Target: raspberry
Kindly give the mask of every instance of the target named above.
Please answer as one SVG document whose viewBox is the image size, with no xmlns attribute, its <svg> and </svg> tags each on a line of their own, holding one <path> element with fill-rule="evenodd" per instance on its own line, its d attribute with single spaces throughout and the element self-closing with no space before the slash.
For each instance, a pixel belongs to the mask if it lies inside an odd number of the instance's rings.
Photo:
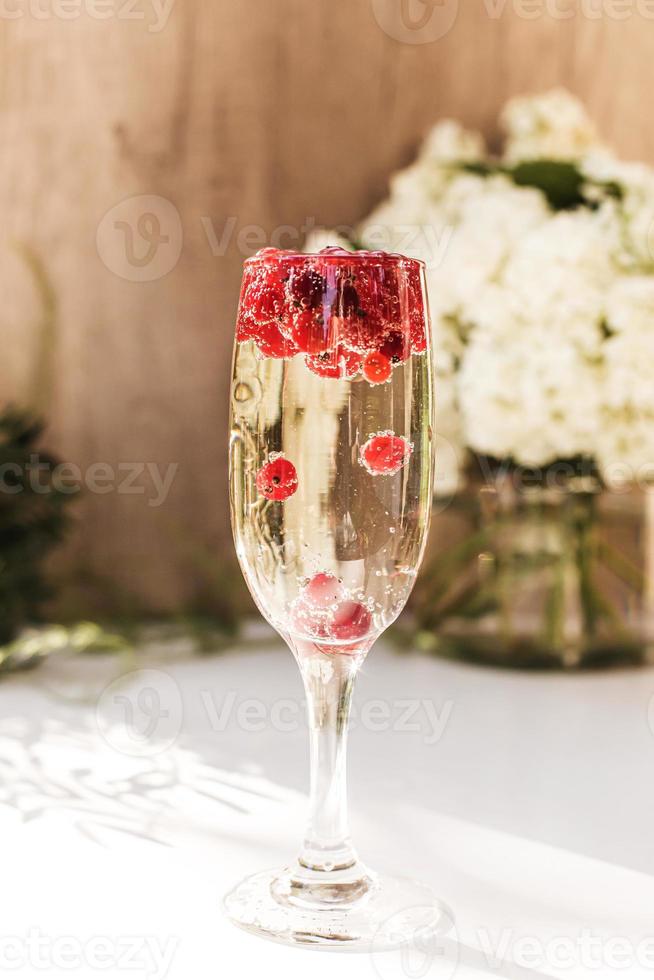
<svg viewBox="0 0 654 980">
<path fill-rule="evenodd" d="M 413 450 L 412 446 L 405 438 L 389 433 L 378 433 L 370 438 L 362 447 L 360 451 L 360 462 L 371 475 L 385 474 L 390 475 L 397 473 L 407 462 Z"/>
<path fill-rule="evenodd" d="M 264 357 L 283 358 L 291 358 L 300 351 L 293 340 L 284 336 L 275 322 L 268 322 L 267 324 L 255 325 L 253 335 L 260 352 Z"/>
<path fill-rule="evenodd" d="M 284 307 L 284 293 L 281 287 L 274 283 L 269 284 L 264 284 L 255 291 L 252 304 L 252 314 L 257 321 L 265 323 L 274 320 L 280 320 Z"/>
<path fill-rule="evenodd" d="M 390 360 L 380 352 L 375 351 L 371 351 L 364 357 L 362 368 L 362 373 L 365 379 L 370 383 L 374 385 L 382 384 L 388 381 L 392 373 L 392 365 Z"/>
<path fill-rule="evenodd" d="M 316 609 L 328 609 L 343 598 L 344 590 L 342 583 L 337 577 L 327 573 L 317 573 L 310 581 L 303 591 L 302 596 L 305 602 Z"/>
<path fill-rule="evenodd" d="M 336 640 L 359 640 L 369 632 L 372 619 L 370 611 L 362 604 L 347 600 L 340 603 L 334 611 L 329 626 L 329 635 Z"/>
<path fill-rule="evenodd" d="M 356 376 L 361 366 L 362 358 L 360 354 L 341 345 L 336 348 L 318 355 L 305 357 L 306 365 L 312 373 L 325 378 L 338 379 L 342 378 L 350 380 Z"/>
<path fill-rule="evenodd" d="M 256 325 L 252 319 L 248 309 L 239 308 L 236 329 L 236 338 L 237 342 L 241 343 L 253 338 L 256 332 Z"/>
<path fill-rule="evenodd" d="M 320 304 L 325 287 L 325 279 L 314 269 L 308 268 L 294 270 L 291 276 L 288 287 L 290 297 L 295 304 L 306 309 L 314 309 Z"/>
<path fill-rule="evenodd" d="M 340 335 L 344 344 L 353 349 L 363 351 L 377 349 L 382 341 L 384 330 L 384 323 L 376 310 L 361 311 L 359 315 L 339 320 Z"/>
<path fill-rule="evenodd" d="M 285 500 L 296 492 L 298 485 L 297 471 L 293 464 L 281 456 L 276 456 L 268 461 L 258 472 L 256 476 L 256 486 L 260 493 L 269 500 Z"/>
<path fill-rule="evenodd" d="M 333 329 L 329 320 L 324 321 L 321 315 L 306 309 L 294 316 L 291 322 L 289 333 L 291 338 L 298 350 L 304 353 L 315 355 L 327 351 L 333 343 Z"/>
</svg>

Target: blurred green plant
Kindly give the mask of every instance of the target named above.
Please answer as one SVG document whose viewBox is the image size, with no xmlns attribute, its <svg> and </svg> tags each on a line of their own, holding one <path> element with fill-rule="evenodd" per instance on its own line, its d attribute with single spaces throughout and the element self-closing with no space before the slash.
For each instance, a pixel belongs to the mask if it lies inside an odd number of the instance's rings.
<svg viewBox="0 0 654 980">
<path fill-rule="evenodd" d="M 0 643 L 4 644 L 12 640 L 22 625 L 39 621 L 43 603 L 53 594 L 43 569 L 44 560 L 55 545 L 61 542 L 71 521 L 65 510 L 71 498 L 62 491 L 53 475 L 58 460 L 38 447 L 44 424 L 31 413 L 10 406 L 0 413 Z"/>
<path fill-rule="evenodd" d="M 73 653 L 124 653 L 132 648 L 129 643 L 122 635 L 106 631 L 101 625 L 90 622 L 82 622 L 69 627 L 56 625 L 39 628 L 31 627 L 23 630 L 18 637 L 0 648 L 0 673 L 37 666 L 41 661 L 52 654 Z"/>
</svg>

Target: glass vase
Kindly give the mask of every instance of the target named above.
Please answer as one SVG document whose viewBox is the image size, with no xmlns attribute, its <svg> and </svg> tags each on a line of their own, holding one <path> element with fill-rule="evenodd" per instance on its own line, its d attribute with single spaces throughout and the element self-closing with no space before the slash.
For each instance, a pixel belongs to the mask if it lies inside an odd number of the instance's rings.
<svg viewBox="0 0 654 980">
<path fill-rule="evenodd" d="M 539 669 L 584 669 L 646 663 L 651 659 L 654 598 L 654 494 L 642 489 L 607 490 L 592 474 L 548 484 L 530 484 L 506 474 L 500 478 L 473 481 L 434 517 L 433 560 L 428 560 L 413 603 L 418 646 L 450 657 L 497 666 Z"/>
</svg>

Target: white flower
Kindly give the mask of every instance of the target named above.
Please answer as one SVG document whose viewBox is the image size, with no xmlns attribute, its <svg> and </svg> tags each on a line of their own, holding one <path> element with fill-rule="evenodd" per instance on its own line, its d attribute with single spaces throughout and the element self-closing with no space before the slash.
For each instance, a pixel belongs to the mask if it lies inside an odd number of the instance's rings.
<svg viewBox="0 0 654 980">
<path fill-rule="evenodd" d="M 553 342 L 546 330 L 517 330 L 512 345 L 499 345 L 480 331 L 474 335 L 466 351 L 459 375 L 459 392 L 466 442 L 475 451 L 501 458 L 510 457 L 522 465 L 541 466 L 559 459 L 585 453 L 597 429 L 599 413 L 599 368 L 580 353 L 573 344 Z"/>
<path fill-rule="evenodd" d="M 599 352 L 606 289 L 614 274 L 611 241 L 597 212 L 581 211 L 556 213 L 545 223 L 527 234 L 517 246 L 506 267 L 502 280 L 508 308 L 523 321 L 550 332 L 550 336 L 576 343 L 590 356 Z"/>
<path fill-rule="evenodd" d="M 582 104 L 564 89 L 555 89 L 541 95 L 512 98 L 506 105 L 500 117 L 501 124 L 506 134 L 504 160 L 513 163 L 521 161 L 548 158 L 574 160 L 599 144 L 596 131 Z"/>
<path fill-rule="evenodd" d="M 651 367 L 654 362 L 654 329 L 644 330 L 626 330 L 608 339 L 604 345 L 603 412 L 596 448 L 597 458 L 607 483 L 616 484 L 654 478 L 654 390 Z"/>
<path fill-rule="evenodd" d="M 654 169 L 639 163 L 628 163 L 617 160 L 608 151 L 590 153 L 581 163 L 582 172 L 590 179 L 601 183 L 617 185 L 620 189 L 620 200 L 614 203 L 616 219 L 622 234 L 622 250 L 618 257 L 620 264 L 626 268 L 639 271 L 654 272 Z"/>
<path fill-rule="evenodd" d="M 606 297 L 606 324 L 611 331 L 638 333 L 643 335 L 654 334 L 654 276 L 622 276 L 612 283 Z M 639 342 L 639 338 L 634 338 L 634 343 Z"/>
<path fill-rule="evenodd" d="M 457 163 L 474 161 L 482 159 L 486 152 L 483 136 L 478 132 L 464 129 L 457 121 L 447 119 L 440 122 L 432 128 L 425 139 L 420 152 L 421 159 L 434 161 L 440 163 Z"/>
</svg>

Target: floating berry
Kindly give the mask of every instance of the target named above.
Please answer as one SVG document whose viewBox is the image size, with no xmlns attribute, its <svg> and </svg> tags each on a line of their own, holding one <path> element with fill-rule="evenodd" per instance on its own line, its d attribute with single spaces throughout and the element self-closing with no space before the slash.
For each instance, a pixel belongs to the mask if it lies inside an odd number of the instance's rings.
<svg viewBox="0 0 654 980">
<path fill-rule="evenodd" d="M 236 338 L 237 342 L 241 343 L 253 338 L 256 332 L 256 325 L 252 319 L 248 311 L 244 309 L 239 309 L 236 330 Z"/>
<path fill-rule="evenodd" d="M 390 475 L 397 473 L 407 462 L 413 450 L 412 445 L 403 437 L 388 433 L 378 433 L 370 438 L 362 447 L 360 453 L 360 462 L 370 474 L 375 475 L 385 474 Z"/>
<path fill-rule="evenodd" d="M 334 611 L 329 624 L 329 635 L 336 640 L 359 640 L 369 632 L 372 619 L 370 611 L 362 604 L 347 600 L 340 603 Z"/>
<path fill-rule="evenodd" d="M 293 317 L 290 325 L 289 334 L 297 349 L 303 353 L 314 355 L 327 351 L 332 345 L 334 337 L 330 319 L 324 320 L 321 315 L 309 310 L 304 310 Z"/>
<path fill-rule="evenodd" d="M 320 304 L 325 286 L 325 280 L 316 269 L 309 268 L 295 270 L 292 274 L 289 283 L 289 293 L 293 302 L 299 306 L 308 309 L 314 309 Z"/>
<path fill-rule="evenodd" d="M 251 308 L 254 319 L 260 322 L 264 323 L 281 318 L 284 308 L 284 294 L 283 290 L 279 284 L 275 282 L 265 283 L 260 287 L 254 291 Z"/>
<path fill-rule="evenodd" d="M 293 340 L 284 336 L 276 323 L 271 321 L 265 324 L 261 324 L 256 327 L 252 335 L 256 341 L 259 351 L 264 357 L 283 358 L 290 358 L 299 352 L 297 346 Z"/>
<path fill-rule="evenodd" d="M 360 353 L 339 345 L 336 349 L 314 356 L 305 356 L 305 362 L 308 368 L 315 374 L 321 377 L 335 379 L 344 379 L 351 380 L 356 376 L 361 366 L 362 358 Z"/>
<path fill-rule="evenodd" d="M 335 576 L 327 573 L 317 573 L 310 581 L 302 593 L 304 600 L 314 608 L 323 609 L 328 609 L 343 599 L 344 589 L 342 582 Z"/>
<path fill-rule="evenodd" d="M 376 311 L 362 311 L 354 317 L 337 319 L 339 336 L 344 344 L 350 348 L 364 352 L 368 350 L 378 349 L 382 341 L 384 329 L 383 322 Z"/>
<path fill-rule="evenodd" d="M 388 381 L 392 373 L 392 365 L 390 360 L 383 354 L 377 351 L 372 351 L 367 354 L 363 360 L 362 369 L 362 373 L 365 379 L 370 383 L 374 385 L 382 384 Z"/>
<path fill-rule="evenodd" d="M 276 456 L 268 461 L 258 472 L 256 476 L 256 485 L 259 492 L 269 500 L 285 500 L 296 492 L 298 485 L 297 471 L 293 464 L 281 456 Z"/>
</svg>

